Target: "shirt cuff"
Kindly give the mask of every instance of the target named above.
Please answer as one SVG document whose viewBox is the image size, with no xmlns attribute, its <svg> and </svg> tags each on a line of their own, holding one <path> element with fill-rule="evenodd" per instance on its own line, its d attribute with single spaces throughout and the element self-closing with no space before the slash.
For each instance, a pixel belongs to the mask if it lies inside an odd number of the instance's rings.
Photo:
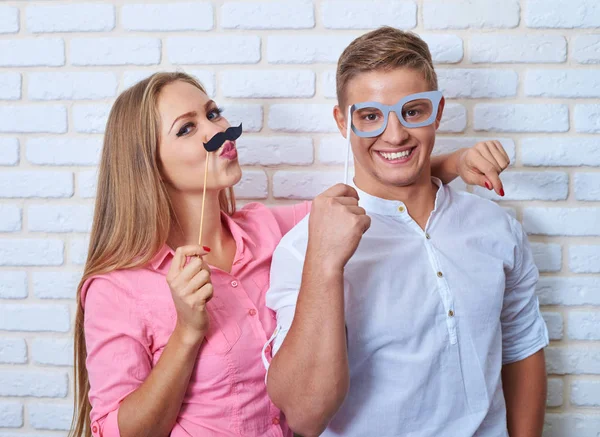
<svg viewBox="0 0 600 437">
<path fill-rule="evenodd" d="M 93 437 L 120 437 L 120 433 L 118 425 L 118 414 L 119 408 L 109 413 L 104 419 L 102 424 L 99 424 L 99 420 L 92 423 L 92 433 Z"/>
</svg>

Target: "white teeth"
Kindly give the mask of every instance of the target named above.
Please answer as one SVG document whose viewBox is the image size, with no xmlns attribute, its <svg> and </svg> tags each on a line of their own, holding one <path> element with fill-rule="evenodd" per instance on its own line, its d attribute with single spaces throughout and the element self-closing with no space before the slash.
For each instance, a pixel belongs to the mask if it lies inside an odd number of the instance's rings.
<svg viewBox="0 0 600 437">
<path fill-rule="evenodd" d="M 402 152 L 392 153 L 380 152 L 380 153 L 385 159 L 390 160 L 400 159 L 408 157 L 411 153 L 413 149 L 410 149 Z"/>
</svg>

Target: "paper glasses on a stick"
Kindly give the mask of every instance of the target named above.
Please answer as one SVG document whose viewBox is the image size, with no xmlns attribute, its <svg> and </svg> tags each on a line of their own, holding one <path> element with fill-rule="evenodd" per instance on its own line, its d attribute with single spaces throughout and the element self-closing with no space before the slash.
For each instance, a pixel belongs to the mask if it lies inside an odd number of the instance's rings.
<svg viewBox="0 0 600 437">
<path fill-rule="evenodd" d="M 207 152 L 205 166 L 203 192 L 200 226 L 198 241 L 199 245 L 202 245 L 203 222 L 204 220 L 205 204 L 207 180 L 209 166 L 208 165 L 211 153 L 219 149 L 227 141 L 235 141 L 241 136 L 242 132 L 242 123 L 236 127 L 234 126 L 230 127 L 223 132 L 219 132 L 210 139 L 208 143 L 204 143 L 204 147 Z"/>
</svg>

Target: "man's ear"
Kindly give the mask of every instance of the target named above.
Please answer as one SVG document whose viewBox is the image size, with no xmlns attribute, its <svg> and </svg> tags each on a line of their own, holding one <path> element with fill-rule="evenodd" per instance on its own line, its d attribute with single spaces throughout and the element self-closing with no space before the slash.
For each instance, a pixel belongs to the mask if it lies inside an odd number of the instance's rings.
<svg viewBox="0 0 600 437">
<path fill-rule="evenodd" d="M 438 113 L 436 117 L 435 126 L 436 131 L 439 127 L 442 119 L 443 113 L 445 106 L 445 99 L 446 98 L 442 97 L 439 104 L 438 109 Z"/>
<path fill-rule="evenodd" d="M 333 110 L 333 115 L 336 122 L 338 128 L 343 137 L 346 138 L 346 134 L 347 126 L 346 122 L 347 110 L 345 111 L 342 110 L 339 105 L 336 105 Z"/>
</svg>

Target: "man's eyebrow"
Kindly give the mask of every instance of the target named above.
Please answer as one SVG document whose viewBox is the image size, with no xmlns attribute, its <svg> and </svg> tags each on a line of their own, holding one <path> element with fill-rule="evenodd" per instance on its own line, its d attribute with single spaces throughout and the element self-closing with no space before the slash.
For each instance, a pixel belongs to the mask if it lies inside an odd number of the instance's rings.
<svg viewBox="0 0 600 437">
<path fill-rule="evenodd" d="M 183 118 L 189 117 L 193 117 L 197 116 L 197 115 L 196 111 L 191 111 L 181 115 L 175 119 L 169 131 L 169 134 L 173 128 L 173 127 L 177 121 Z"/>
</svg>

